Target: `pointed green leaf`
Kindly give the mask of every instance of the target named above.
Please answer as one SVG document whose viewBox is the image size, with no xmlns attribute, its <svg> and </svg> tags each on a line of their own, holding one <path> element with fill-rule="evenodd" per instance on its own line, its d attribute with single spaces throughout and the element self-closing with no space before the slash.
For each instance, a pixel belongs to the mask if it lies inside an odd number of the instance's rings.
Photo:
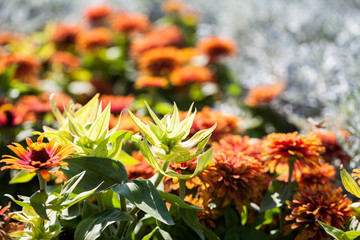
<svg viewBox="0 0 360 240">
<path fill-rule="evenodd" d="M 216 127 L 218 125 L 215 123 L 211 128 L 202 130 L 197 132 L 188 140 L 179 144 L 180 146 L 181 147 L 189 149 L 193 147 L 201 141 L 210 135 Z"/>
<path fill-rule="evenodd" d="M 126 198 L 140 209 L 155 218 L 169 225 L 173 225 L 174 223 L 172 219 L 164 202 L 154 186 L 149 180 L 140 179 L 136 179 L 126 183 L 118 185 L 112 188 L 113 191 L 117 193 Z"/>
<path fill-rule="evenodd" d="M 353 240 L 359 237 L 360 235 L 360 231 L 348 231 L 346 232 L 345 232 L 342 234 L 340 239 L 343 240 Z"/>
<path fill-rule="evenodd" d="M 98 111 L 97 110 L 98 106 L 98 102 L 99 94 L 96 94 L 88 103 L 78 110 L 75 114 L 75 116 L 79 121 L 80 122 L 84 124 L 87 122 L 87 119 L 94 110 Z"/>
<path fill-rule="evenodd" d="M 100 237 L 103 231 L 110 225 L 116 222 L 121 221 L 132 221 L 133 217 L 127 213 L 123 212 L 118 209 L 108 209 L 103 211 L 95 213 L 88 218 L 84 219 L 80 222 L 76 228 L 74 238 L 77 239 L 90 240 L 94 240 Z"/>
<path fill-rule="evenodd" d="M 29 171 L 25 170 L 21 170 L 10 180 L 9 184 L 21 183 L 25 183 L 31 181 L 36 174 L 37 173 L 31 173 L 30 175 Z"/>
<path fill-rule="evenodd" d="M 147 138 L 151 144 L 158 147 L 162 146 L 161 142 L 159 140 L 156 136 L 151 130 L 149 126 L 142 122 L 142 121 L 129 111 L 129 113 L 132 119 L 143 135 L 147 137 Z"/>
<path fill-rule="evenodd" d="M 174 101 L 174 105 L 173 112 L 169 121 L 167 124 L 167 132 L 171 133 L 172 132 L 176 129 L 177 129 L 180 121 L 178 108 L 177 107 L 176 103 Z"/>
<path fill-rule="evenodd" d="M 123 151 L 121 151 L 118 158 L 115 160 L 118 160 L 124 164 L 125 165 L 134 165 L 139 163 L 140 162 L 127 153 Z"/>
<path fill-rule="evenodd" d="M 143 237 L 142 240 L 150 240 L 155 233 L 158 229 L 158 227 L 155 228 L 148 234 Z"/>
<path fill-rule="evenodd" d="M 321 225 L 326 232 L 328 234 L 338 240 L 340 240 L 342 235 L 343 235 L 344 232 L 341 230 L 326 224 L 318 220 L 317 222 Z"/>
<path fill-rule="evenodd" d="M 31 206 L 30 202 L 30 198 L 28 197 L 23 197 L 26 199 L 23 199 L 23 201 L 16 200 L 14 197 L 9 194 L 5 194 L 3 195 L 9 198 L 18 205 L 22 207 L 27 207 Z"/>
<path fill-rule="evenodd" d="M 68 116 L 69 122 L 69 129 L 73 136 L 78 136 L 78 137 L 82 136 L 86 136 L 86 132 L 87 132 L 85 128 L 78 120 L 73 117 L 67 112 L 66 113 L 67 118 Z"/>
<path fill-rule="evenodd" d="M 360 188 L 359 186 L 346 170 L 344 169 L 342 165 L 341 164 L 340 170 L 340 174 L 342 182 L 346 190 L 357 197 L 358 198 L 360 198 Z"/>
<path fill-rule="evenodd" d="M 30 202 L 36 213 L 41 217 L 47 220 L 49 220 L 48 216 L 47 216 L 45 203 L 48 197 L 47 193 L 45 191 L 41 191 L 39 190 L 33 194 L 30 198 Z"/>
<path fill-rule="evenodd" d="M 105 137 L 107 133 L 109 128 L 110 114 L 110 104 L 107 106 L 102 113 L 95 121 L 91 126 L 87 133 L 88 138 L 92 140 L 93 141 L 102 141 Z"/>
<path fill-rule="evenodd" d="M 165 132 L 165 127 L 164 125 L 152 110 L 148 105 L 145 101 L 145 103 L 147 108 L 152 118 L 158 127 L 162 132 Z"/>
</svg>

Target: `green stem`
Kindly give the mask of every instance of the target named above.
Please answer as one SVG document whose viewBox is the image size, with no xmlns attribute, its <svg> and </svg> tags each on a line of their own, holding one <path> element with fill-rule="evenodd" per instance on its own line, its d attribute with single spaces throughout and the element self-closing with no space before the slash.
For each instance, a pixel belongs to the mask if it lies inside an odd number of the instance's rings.
<svg viewBox="0 0 360 240">
<path fill-rule="evenodd" d="M 115 239 L 120 239 L 123 235 L 127 225 L 127 222 L 125 221 L 120 221 L 119 225 L 117 229 L 115 237 L 117 238 Z M 124 197 L 120 195 L 121 211 L 126 212 L 127 212 L 126 200 L 125 197 Z"/>
<path fill-rule="evenodd" d="M 160 184 L 164 177 L 164 175 L 159 172 L 157 177 L 154 183 L 155 188 L 157 188 L 159 184 Z M 166 172 L 167 169 L 169 165 L 169 162 L 164 162 L 163 167 L 164 172 Z"/>
<path fill-rule="evenodd" d="M 103 199 L 102 193 L 98 193 L 97 195 L 96 193 L 96 199 L 100 210 L 103 211 L 105 210 L 105 205 Z M 107 237 L 111 236 L 111 232 L 110 228 L 106 228 L 105 231 L 106 236 L 109 236 Z"/>
<path fill-rule="evenodd" d="M 36 173 L 38 177 L 40 188 L 40 192 L 46 192 L 47 184 L 46 180 L 43 178 L 40 171 L 37 171 Z"/>
<path fill-rule="evenodd" d="M 184 200 L 186 191 L 186 179 L 181 179 L 179 180 L 180 186 L 179 197 L 183 200 Z"/>
</svg>

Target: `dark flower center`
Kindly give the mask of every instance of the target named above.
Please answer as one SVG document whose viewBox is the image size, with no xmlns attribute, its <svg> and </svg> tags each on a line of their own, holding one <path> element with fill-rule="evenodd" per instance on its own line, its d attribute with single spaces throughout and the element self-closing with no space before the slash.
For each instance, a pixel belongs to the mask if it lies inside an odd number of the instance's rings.
<svg viewBox="0 0 360 240">
<path fill-rule="evenodd" d="M 45 146 L 47 145 L 44 143 L 34 143 L 30 146 L 31 150 L 30 159 L 33 161 L 38 161 L 42 163 L 44 163 L 51 158 L 47 152 Z"/>
</svg>

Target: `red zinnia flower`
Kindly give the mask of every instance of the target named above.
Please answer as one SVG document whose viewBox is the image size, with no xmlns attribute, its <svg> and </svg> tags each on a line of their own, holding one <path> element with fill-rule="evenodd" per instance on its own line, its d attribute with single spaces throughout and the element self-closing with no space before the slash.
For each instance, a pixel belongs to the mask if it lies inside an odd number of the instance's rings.
<svg viewBox="0 0 360 240">
<path fill-rule="evenodd" d="M 19 157 L 15 157 L 10 155 L 2 155 L 3 158 L 0 162 L 4 162 L 8 165 L 1 168 L 0 170 L 8 169 L 25 170 L 29 171 L 29 173 L 33 173 L 40 170 L 44 178 L 48 181 L 50 180 L 50 175 L 47 171 L 55 167 L 67 166 L 67 163 L 62 161 L 64 159 L 70 157 L 75 151 L 72 145 L 61 145 L 56 142 L 56 139 L 52 139 L 49 143 L 44 143 L 43 140 L 44 136 L 40 135 L 37 140 L 37 142 L 33 142 L 29 137 L 26 140 L 28 147 L 26 151 L 21 145 L 17 143 L 12 143 L 15 145 L 8 145 L 8 147 Z"/>
<path fill-rule="evenodd" d="M 106 95 L 102 95 L 99 100 L 103 103 L 102 104 L 104 110 L 108 104 L 111 103 L 111 112 L 115 114 L 119 114 L 120 113 L 125 109 L 127 108 L 134 102 L 135 98 L 133 95 L 123 96 Z"/>
<path fill-rule="evenodd" d="M 245 100 L 245 103 L 249 106 L 254 107 L 264 103 L 268 103 L 282 93 L 285 87 L 284 83 L 276 83 L 271 85 L 265 86 L 258 86 L 251 89 L 250 90 Z"/>
<path fill-rule="evenodd" d="M 96 6 L 90 7 L 85 10 L 84 16 L 87 21 L 91 24 L 96 25 L 100 24 L 106 21 L 111 14 L 112 12 L 109 6 L 107 5 L 99 5 L 101 6 Z"/>
<path fill-rule="evenodd" d="M 200 83 L 211 82 L 214 80 L 212 72 L 208 68 L 200 66 L 192 66 L 188 65 L 188 66 L 181 67 L 176 69 L 171 73 L 170 78 L 171 83 L 175 86 L 186 85 L 184 84 L 195 83 Z"/>
<path fill-rule="evenodd" d="M 167 88 L 168 86 L 168 81 L 167 79 L 162 77 L 144 76 L 141 76 L 136 79 L 135 85 L 134 87 L 138 89 L 145 88 Z"/>
<path fill-rule="evenodd" d="M 225 38 L 221 38 L 216 36 L 211 36 L 199 41 L 198 46 L 201 52 L 202 52 L 207 55 L 210 61 L 212 62 L 217 60 L 221 57 L 225 56 L 229 56 L 235 53 L 236 44 L 235 43 L 232 39 Z"/>
<path fill-rule="evenodd" d="M 273 133 L 265 137 L 263 142 L 263 146 L 264 150 L 262 154 L 271 173 L 278 171 L 277 167 L 281 168 L 285 167 L 285 171 L 289 166 L 289 162 L 294 160 L 294 171 L 301 173 L 301 169 L 307 166 L 313 167 L 319 164 L 322 159 L 321 155 L 325 150 L 321 143 L 320 139 L 318 139 L 312 132 L 308 135 L 302 135 L 294 132 L 286 134 L 280 133 Z"/>
<path fill-rule="evenodd" d="M 100 47 L 105 47 L 109 45 L 112 41 L 112 35 L 110 31 L 108 29 L 104 28 L 95 28 L 93 29 L 92 29 L 80 32 L 76 39 L 76 44 L 77 48 L 81 51 L 90 51 L 95 50 Z"/>
<path fill-rule="evenodd" d="M 65 48 L 75 43 L 76 38 L 81 29 L 79 25 L 73 25 L 61 24 L 61 23 L 57 25 L 55 31 L 51 37 L 51 39 L 57 46 L 61 48 Z"/>
<path fill-rule="evenodd" d="M 299 228 L 300 232 L 294 240 L 305 240 L 309 239 L 318 240 L 325 240 L 329 239 L 326 233 L 316 220 L 318 220 L 337 228 L 344 229 L 345 225 L 352 216 L 350 207 L 351 201 L 344 195 L 342 195 L 342 191 L 340 187 L 336 189 L 331 185 L 318 185 L 304 186 L 299 188 L 292 201 L 288 201 L 289 206 L 288 207 L 292 212 L 284 219 L 291 223 L 284 228 L 287 233 Z"/>
<path fill-rule="evenodd" d="M 112 27 L 115 31 L 127 33 L 136 33 L 136 32 L 140 33 L 144 32 L 148 29 L 150 24 L 148 19 L 146 15 L 139 13 L 123 12 L 114 16 L 111 22 Z"/>
<path fill-rule="evenodd" d="M 79 67 L 80 65 L 80 61 L 78 57 L 70 53 L 66 52 L 58 51 L 51 57 L 50 62 L 53 64 L 58 64 L 63 66 L 68 69 L 75 69 Z"/>
<path fill-rule="evenodd" d="M 139 161 L 139 163 L 134 165 L 126 165 L 126 169 L 128 174 L 128 179 L 131 180 L 136 179 L 140 177 L 144 179 L 148 179 L 152 177 L 156 172 L 149 163 L 145 159 L 140 151 L 134 151 L 136 152 L 132 152 L 132 157 Z"/>
</svg>

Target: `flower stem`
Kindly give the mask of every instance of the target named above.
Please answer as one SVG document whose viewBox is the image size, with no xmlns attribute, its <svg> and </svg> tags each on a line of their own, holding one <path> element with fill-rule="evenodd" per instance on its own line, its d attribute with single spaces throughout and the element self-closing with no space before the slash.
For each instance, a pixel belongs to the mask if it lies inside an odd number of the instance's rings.
<svg viewBox="0 0 360 240">
<path fill-rule="evenodd" d="M 40 171 L 37 171 L 36 173 L 38 177 L 40 189 L 40 192 L 46 192 L 47 184 L 46 180 L 43 178 Z"/>
<path fill-rule="evenodd" d="M 180 186 L 179 197 L 183 200 L 184 200 L 186 191 L 186 179 L 181 179 L 179 180 Z"/>
<path fill-rule="evenodd" d="M 157 188 L 159 184 L 160 184 L 164 177 L 164 175 L 160 173 L 158 173 L 158 175 L 154 183 L 155 188 Z M 166 172 L 167 168 L 168 168 L 169 162 L 164 162 L 163 167 L 164 172 Z"/>
<path fill-rule="evenodd" d="M 289 165 L 289 171 L 288 182 L 290 185 L 292 177 L 294 169 L 295 161 L 297 160 L 297 156 L 291 156 L 289 159 L 288 163 Z"/>
<path fill-rule="evenodd" d="M 119 225 L 117 229 L 115 237 L 116 239 L 120 239 L 123 235 L 126 228 L 128 222 L 124 221 L 120 221 Z M 120 195 L 120 201 L 121 207 L 121 211 L 126 212 L 127 212 L 126 200 L 125 197 L 124 197 Z"/>
</svg>

